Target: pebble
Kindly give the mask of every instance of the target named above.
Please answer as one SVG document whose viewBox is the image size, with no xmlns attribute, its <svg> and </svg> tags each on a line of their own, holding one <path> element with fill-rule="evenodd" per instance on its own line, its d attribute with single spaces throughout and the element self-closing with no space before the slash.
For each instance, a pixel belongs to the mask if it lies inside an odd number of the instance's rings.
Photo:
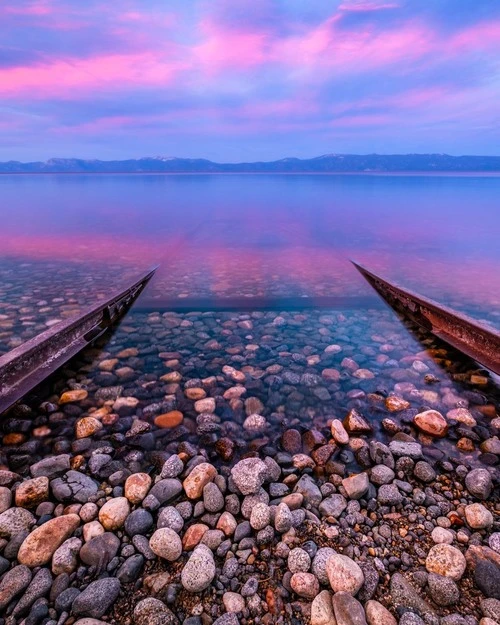
<svg viewBox="0 0 500 625">
<path fill-rule="evenodd" d="M 338 554 L 334 554 L 329 557 L 326 563 L 326 572 L 331 587 L 334 593 L 341 592 L 346 592 L 354 595 L 359 591 L 363 584 L 364 580 L 364 575 L 359 565 L 350 558 L 344 555 Z"/>
<path fill-rule="evenodd" d="M 17 556 L 20 563 L 30 567 L 40 566 L 48 563 L 57 549 L 76 529 L 80 523 L 80 519 L 78 515 L 74 514 L 67 514 L 50 520 L 33 530 L 22 543 Z"/>
<path fill-rule="evenodd" d="M 22 482 L 15 491 L 15 504 L 20 507 L 27 508 L 34 508 L 40 503 L 47 500 L 49 496 L 49 480 L 46 476 L 41 476 Z"/>
<path fill-rule="evenodd" d="M 428 577 L 429 594 L 433 600 L 437 605 L 446 607 L 454 604 L 458 602 L 460 598 L 460 591 L 456 583 L 449 577 L 438 575 L 434 573 L 430 573 Z"/>
<path fill-rule="evenodd" d="M 332 601 L 332 594 L 326 590 L 322 590 L 313 600 L 311 606 L 311 625 L 337 625 L 334 617 Z"/>
<path fill-rule="evenodd" d="M 431 436 L 440 438 L 446 436 L 448 429 L 448 423 L 441 413 L 435 410 L 427 410 L 415 415 L 413 420 L 414 424 L 422 431 Z"/>
<path fill-rule="evenodd" d="M 339 591 L 334 594 L 332 601 L 333 610 L 338 625 L 367 625 L 365 616 L 365 612 L 362 606 L 350 593 Z"/>
<path fill-rule="evenodd" d="M 95 618 L 99 618 L 105 614 L 109 608 L 117 600 L 121 586 L 119 580 L 111 577 L 98 580 L 91 582 L 75 599 L 72 605 L 72 612 L 77 616 L 87 616 Z"/>
<path fill-rule="evenodd" d="M 263 529 L 270 524 L 271 518 L 271 514 L 269 506 L 265 503 L 259 501 L 253 508 L 251 512 L 250 519 L 250 524 L 253 529 L 258 531 Z"/>
<path fill-rule="evenodd" d="M 288 564 L 288 568 L 292 573 L 303 572 L 307 572 L 311 565 L 311 559 L 308 553 L 303 549 L 298 547 L 293 549 L 289 552 L 287 564 Z"/>
<path fill-rule="evenodd" d="M 486 507 L 479 503 L 473 503 L 465 506 L 465 515 L 467 523 L 472 529 L 484 529 L 493 525 L 494 520 L 491 512 Z"/>
<path fill-rule="evenodd" d="M 243 597 L 239 594 L 235 592 L 224 592 L 222 599 L 226 612 L 231 613 L 237 613 L 242 612 L 245 608 L 245 601 Z"/>
<path fill-rule="evenodd" d="M 181 573 L 181 582 L 183 587 L 188 591 L 194 593 L 198 593 L 208 588 L 215 576 L 216 568 L 212 552 L 209 548 L 204 545 L 198 545 L 190 556 Z"/>
<path fill-rule="evenodd" d="M 176 532 L 169 528 L 163 527 L 154 532 L 149 541 L 150 548 L 156 555 L 166 560 L 173 562 L 179 558 L 183 549 L 181 540 Z"/>
<path fill-rule="evenodd" d="M 493 484 L 491 474 L 487 469 L 477 468 L 468 473 L 465 478 L 465 484 L 468 491 L 474 496 L 484 500 L 489 498 L 493 488 Z"/>
<path fill-rule="evenodd" d="M 161 414 L 155 417 L 154 422 L 156 426 L 162 429 L 172 429 L 177 427 L 182 424 L 184 417 L 183 413 L 177 410 L 174 410 L 167 413 Z"/>
<path fill-rule="evenodd" d="M 0 611 L 5 609 L 13 598 L 27 588 L 32 578 L 32 574 L 29 568 L 21 564 L 14 567 L 4 574 L 0 581 Z"/>
<path fill-rule="evenodd" d="M 151 487 L 152 479 L 147 473 L 136 473 L 131 475 L 126 479 L 124 487 L 124 494 L 130 503 L 135 504 L 141 503 L 148 493 Z"/>
<path fill-rule="evenodd" d="M 431 535 L 432 540 L 436 544 L 447 544 L 452 545 L 454 538 L 453 533 L 448 529 L 437 526 L 432 530 Z"/>
<path fill-rule="evenodd" d="M 91 496 L 95 494 L 98 489 L 98 485 L 94 480 L 80 472 L 74 470 L 70 470 L 62 476 L 55 479 L 50 482 L 50 486 L 53 494 L 56 499 L 61 502 L 71 502 L 75 501 L 83 504 L 87 502 Z"/>
<path fill-rule="evenodd" d="M 117 530 L 122 528 L 130 511 L 130 505 L 128 499 L 125 497 L 114 497 L 107 501 L 102 507 L 99 512 L 99 520 L 105 530 Z"/>
<path fill-rule="evenodd" d="M 78 565 L 78 555 L 82 546 L 82 541 L 75 536 L 64 541 L 60 547 L 53 553 L 51 569 L 53 574 L 57 576 L 63 573 L 71 574 L 75 571 Z"/>
<path fill-rule="evenodd" d="M 314 574 L 303 572 L 295 572 L 290 579 L 290 585 L 293 591 L 298 595 L 310 601 L 314 599 L 319 592 L 320 589 L 318 580 Z"/>
<path fill-rule="evenodd" d="M 208 483 L 213 481 L 217 472 L 214 466 L 205 462 L 194 467 L 184 481 L 182 485 L 186 494 L 189 499 L 196 499 L 202 497 L 203 489 Z"/>
<path fill-rule="evenodd" d="M 368 625 L 397 625 L 397 622 L 393 615 L 380 603 L 374 600 L 370 600 L 366 602 L 365 607 L 366 618 Z"/>
<path fill-rule="evenodd" d="M 243 495 L 255 494 L 261 487 L 268 475 L 268 469 L 266 464 L 258 458 L 248 458 L 242 460 L 235 464 L 231 470 L 232 479 L 239 490 Z"/>
<path fill-rule="evenodd" d="M 350 499 L 360 499 L 367 491 L 369 486 L 369 482 L 368 475 L 363 472 L 344 479 L 342 481 L 342 485 L 346 491 L 347 495 Z"/>
<path fill-rule="evenodd" d="M 32 513 L 26 509 L 22 508 L 10 508 L 0 514 L 0 537 L 9 538 L 23 531 L 31 528 L 36 522 L 36 520 Z"/>
<path fill-rule="evenodd" d="M 426 559 L 426 568 L 428 572 L 448 577 L 455 581 L 460 580 L 464 573 L 466 568 L 466 561 L 464 555 L 455 547 L 445 544 L 437 544 L 432 547 L 429 552 Z"/>
</svg>

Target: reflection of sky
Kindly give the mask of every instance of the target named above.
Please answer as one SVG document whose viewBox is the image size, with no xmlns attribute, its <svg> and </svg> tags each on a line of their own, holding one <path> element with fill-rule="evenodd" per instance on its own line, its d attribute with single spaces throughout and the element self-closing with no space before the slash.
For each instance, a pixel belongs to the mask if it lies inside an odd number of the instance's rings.
<svg viewBox="0 0 500 625">
<path fill-rule="evenodd" d="M 164 293 L 200 296 L 249 295 L 359 295 L 370 291 L 347 261 L 350 257 L 433 297 L 462 308 L 494 314 L 500 303 L 500 248 L 498 244 L 500 177 L 368 176 L 222 176 L 6 176 L 0 177 L 0 193 L 4 210 L 0 244 L 3 257 L 107 263 L 139 270 L 153 263 L 163 263 L 156 284 Z"/>
<path fill-rule="evenodd" d="M 500 3 L 495 1 L 445 0 L 334 0 L 330 2 L 306 2 L 302 0 L 147 0 L 68 2 L 64 0 L 18 0 L 0 5 L 0 51 L 0 159 L 30 160 L 61 156 L 92 158 L 121 158 L 160 154 L 234 161 L 313 155 L 331 152 L 410 152 L 495 153 L 499 144 L 498 108 L 500 43 Z"/>
</svg>

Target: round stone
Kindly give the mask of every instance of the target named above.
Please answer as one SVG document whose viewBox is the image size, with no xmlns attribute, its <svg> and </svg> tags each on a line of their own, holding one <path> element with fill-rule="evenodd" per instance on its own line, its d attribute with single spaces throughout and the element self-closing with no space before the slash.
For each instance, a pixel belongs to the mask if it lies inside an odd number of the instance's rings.
<svg viewBox="0 0 500 625">
<path fill-rule="evenodd" d="M 128 499 L 125 497 L 117 497 L 107 501 L 99 511 L 99 521 L 106 530 L 116 530 L 122 528 L 126 519 L 130 512 L 130 505 Z"/>
<path fill-rule="evenodd" d="M 291 550 L 288 556 L 288 569 L 293 573 L 302 572 L 306 572 L 309 570 L 311 563 L 311 559 L 308 553 L 304 550 L 298 547 Z"/>
<path fill-rule="evenodd" d="M 449 530 L 438 526 L 433 529 L 431 535 L 432 540 L 436 544 L 452 544 L 454 539 L 453 533 Z"/>
<path fill-rule="evenodd" d="M 466 568 L 466 561 L 464 555 L 456 548 L 450 545 L 444 544 L 437 544 L 430 549 L 426 559 L 426 568 L 428 572 L 448 577 L 456 581 L 460 580 L 464 573 Z"/>
<path fill-rule="evenodd" d="M 178 534 L 169 528 L 165 527 L 156 530 L 151 537 L 149 541 L 149 545 L 152 551 L 158 556 L 164 559 L 172 562 L 178 559 L 182 552 L 182 543 Z"/>
<path fill-rule="evenodd" d="M 484 529 L 493 525 L 494 519 L 492 513 L 483 505 L 479 503 L 473 503 L 465 507 L 465 515 L 467 523 L 472 529 Z"/>
<path fill-rule="evenodd" d="M 465 485 L 470 494 L 480 499 L 487 499 L 490 495 L 493 488 L 493 483 L 491 474 L 487 469 L 477 468 L 468 473 L 465 478 Z"/>
<path fill-rule="evenodd" d="M 222 598 L 223 603 L 225 609 L 227 613 L 235 613 L 242 612 L 245 608 L 245 601 L 243 597 L 239 594 L 234 592 L 225 592 Z"/>
<path fill-rule="evenodd" d="M 318 580 L 315 575 L 305 572 L 298 572 L 293 574 L 290 581 L 290 585 L 293 591 L 299 596 L 311 601 L 319 594 L 320 589 Z"/>
<path fill-rule="evenodd" d="M 253 494 L 257 492 L 264 482 L 268 474 L 268 467 L 263 461 L 258 458 L 249 458 L 239 461 L 231 470 L 231 475 L 239 491 L 244 495 Z"/>
<path fill-rule="evenodd" d="M 157 529 L 165 527 L 169 528 L 178 534 L 181 531 L 184 525 L 184 520 L 179 512 L 174 506 L 169 506 L 163 509 L 162 509 L 158 517 L 157 525 Z"/>
<path fill-rule="evenodd" d="M 181 573 L 181 582 L 183 587 L 189 592 L 198 593 L 206 589 L 211 583 L 215 577 L 216 569 L 213 555 L 210 549 L 204 545 L 198 545 L 194 550 L 184 567 Z"/>
<path fill-rule="evenodd" d="M 167 413 L 161 414 L 155 417 L 154 422 L 157 427 L 164 429 L 171 429 L 176 427 L 180 425 L 183 421 L 183 413 L 177 410 L 174 410 Z"/>
<path fill-rule="evenodd" d="M 250 524 L 253 529 L 258 531 L 263 529 L 270 524 L 271 515 L 269 506 L 265 503 L 259 501 L 252 509 L 250 517 Z"/>
<path fill-rule="evenodd" d="M 422 431 L 427 434 L 434 437 L 444 437 L 448 430 L 448 424 L 445 418 L 437 410 L 427 410 L 415 415 L 413 420 L 414 424 Z"/>
<path fill-rule="evenodd" d="M 354 595 L 359 591 L 364 581 L 364 575 L 362 570 L 357 563 L 348 557 L 340 554 L 334 554 L 328 558 L 326 565 L 326 571 L 330 585 L 335 593 L 340 592 L 347 592 Z"/>
<path fill-rule="evenodd" d="M 145 473 L 136 473 L 129 476 L 125 481 L 124 492 L 126 498 L 133 504 L 139 504 L 145 498 L 148 493 L 152 483 L 151 477 Z"/>
<path fill-rule="evenodd" d="M 326 565 L 328 560 L 331 556 L 336 554 L 336 552 L 333 548 L 327 547 L 320 547 L 313 558 L 311 570 L 316 575 L 322 585 L 327 585 L 329 581 L 326 569 Z"/>
<path fill-rule="evenodd" d="M 455 582 L 451 578 L 431 573 L 429 573 L 428 580 L 429 592 L 434 602 L 438 605 L 446 607 L 457 603 L 460 597 L 460 592 Z"/>
<path fill-rule="evenodd" d="M 77 439 L 86 438 L 91 436 L 103 428 L 102 423 L 94 417 L 84 417 L 77 422 L 75 426 L 75 435 Z"/>
</svg>

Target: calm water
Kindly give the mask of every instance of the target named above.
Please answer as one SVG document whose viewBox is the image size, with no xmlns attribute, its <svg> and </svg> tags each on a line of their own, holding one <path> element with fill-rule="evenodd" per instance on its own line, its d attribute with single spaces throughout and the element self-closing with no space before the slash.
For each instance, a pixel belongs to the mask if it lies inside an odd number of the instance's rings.
<svg viewBox="0 0 500 625">
<path fill-rule="evenodd" d="M 0 237 L 1 307 L 4 326 L 23 301 L 26 305 L 25 328 L 41 319 L 71 315 L 80 304 L 105 295 L 107 286 L 153 263 L 162 265 L 147 297 L 169 303 L 185 298 L 274 297 L 372 296 L 372 292 L 349 263 L 350 258 L 435 298 L 500 326 L 500 177 L 459 176 L 201 175 L 4 175 L 0 177 L 1 226 Z M 41 302 L 35 310 L 30 308 L 33 299 Z"/>
</svg>

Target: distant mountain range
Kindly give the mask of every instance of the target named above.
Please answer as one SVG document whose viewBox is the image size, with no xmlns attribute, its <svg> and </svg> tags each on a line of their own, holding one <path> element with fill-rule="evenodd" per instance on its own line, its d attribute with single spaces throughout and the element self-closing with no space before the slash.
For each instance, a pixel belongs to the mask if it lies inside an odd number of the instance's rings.
<svg viewBox="0 0 500 625">
<path fill-rule="evenodd" d="M 381 172 L 500 172 L 500 156 L 452 156 L 444 154 L 369 155 L 328 154 L 310 159 L 286 158 L 270 162 L 226 163 L 218 163 L 203 159 L 192 159 L 169 157 L 147 157 L 138 159 L 118 160 L 110 161 L 54 158 L 44 162 L 34 162 L 24 163 L 17 161 L 0 162 L 0 173 L 278 173 Z"/>
</svg>

